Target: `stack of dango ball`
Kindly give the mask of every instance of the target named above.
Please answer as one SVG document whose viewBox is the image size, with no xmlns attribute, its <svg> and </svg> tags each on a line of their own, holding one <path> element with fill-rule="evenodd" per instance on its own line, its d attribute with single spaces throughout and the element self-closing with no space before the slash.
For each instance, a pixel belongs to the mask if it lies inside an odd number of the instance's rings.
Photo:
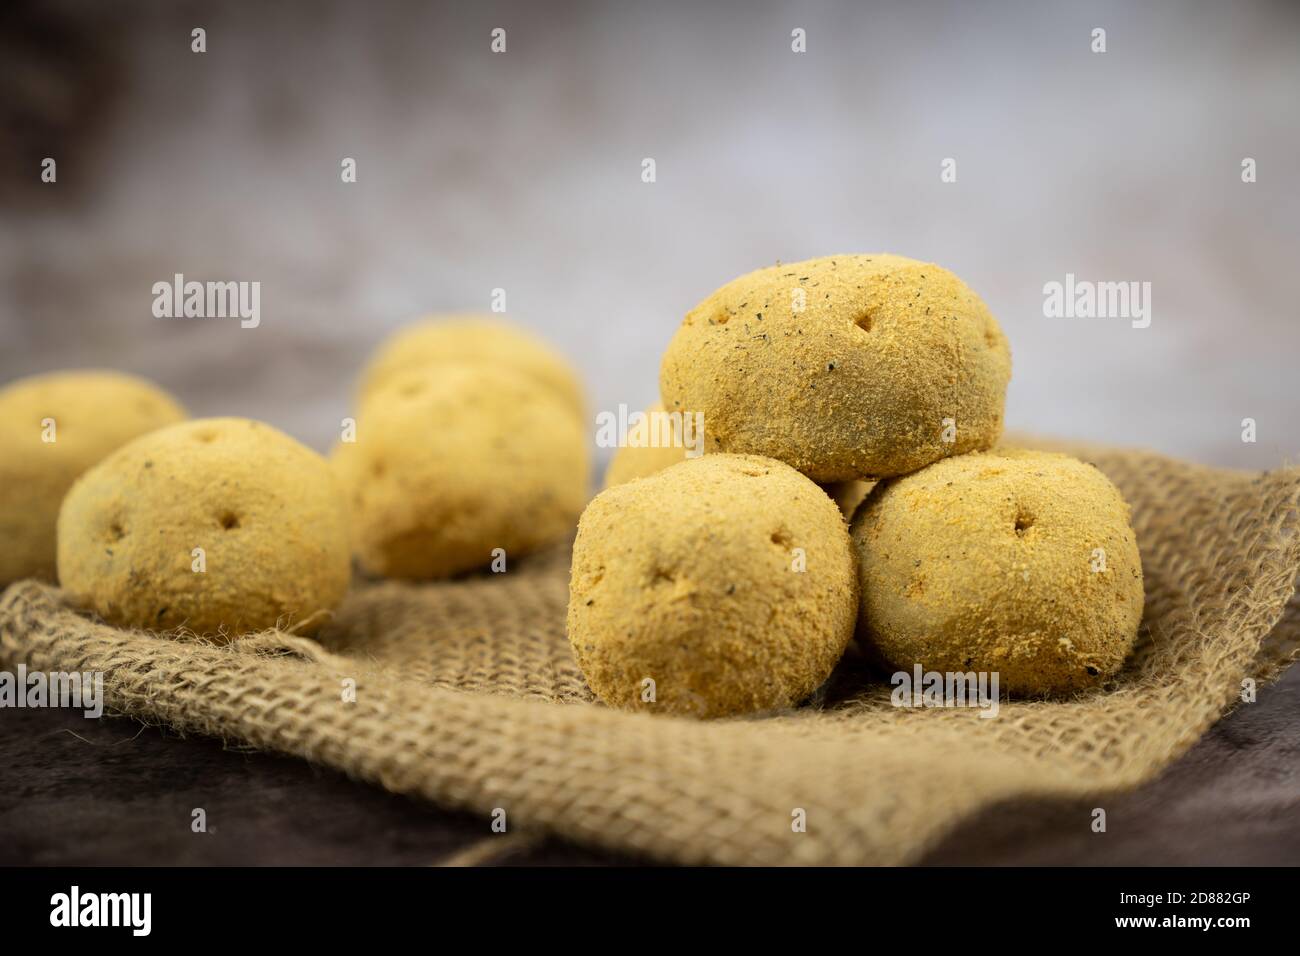
<svg viewBox="0 0 1300 956">
<path fill-rule="evenodd" d="M 887 667 L 997 673 L 1012 694 L 1063 694 L 1094 686 L 1115 675 L 1134 643 L 1143 605 L 1141 565 L 1125 502 L 1097 469 L 1064 455 L 998 448 L 1011 363 L 1006 339 L 984 303 L 956 277 L 937 266 L 889 255 L 851 255 L 761 269 L 727 284 L 686 315 L 662 360 L 658 414 L 704 416 L 703 455 L 630 441 L 609 465 L 605 490 L 587 504 L 588 447 L 584 392 L 571 367 L 542 341 L 497 319 L 465 317 L 417 322 L 383 344 L 361 377 L 357 408 L 327 460 L 265 423 L 233 418 L 189 420 L 177 402 L 144 380 L 108 372 L 66 372 L 23 379 L 0 390 L 0 584 L 28 577 L 58 581 L 70 602 L 119 626 L 229 638 L 275 626 L 311 633 L 346 595 L 355 565 L 366 576 L 430 580 L 499 564 L 576 533 L 567 626 L 576 657 L 593 692 L 611 706 L 711 718 L 795 706 L 826 680 L 855 633 L 866 650 Z"/>
<path fill-rule="evenodd" d="M 1113 485 L 1094 467 L 1064 455 L 998 448 L 1011 360 L 1006 339 L 984 303 L 954 275 L 937 266 L 890 255 L 850 255 L 765 268 L 728 283 L 687 314 L 661 361 L 659 413 L 703 413 L 706 455 L 691 461 L 683 449 L 623 447 L 609 468 L 606 489 L 587 507 L 575 542 L 568 633 L 589 685 L 615 706 L 715 717 L 790 707 L 809 696 L 828 676 L 855 633 L 870 655 L 888 667 L 953 673 L 994 672 L 1011 695 L 1063 694 L 1095 686 L 1116 673 L 1135 642 L 1143 605 L 1141 565 L 1127 506 Z"/>
</svg>

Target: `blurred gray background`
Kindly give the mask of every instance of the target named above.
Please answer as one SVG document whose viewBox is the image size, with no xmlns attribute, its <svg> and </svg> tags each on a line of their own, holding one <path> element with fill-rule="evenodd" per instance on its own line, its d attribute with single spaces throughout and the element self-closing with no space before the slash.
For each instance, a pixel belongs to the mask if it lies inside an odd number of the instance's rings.
<svg viewBox="0 0 1300 956">
<path fill-rule="evenodd" d="M 1008 427 L 1090 440 L 1143 445 L 1208 463 L 1273 468 L 1300 450 L 1296 273 L 1300 268 L 1300 5 L 1292 3 L 807 3 L 81 3 L 6 3 L 0 17 L 0 381 L 63 366 L 113 366 L 144 374 L 176 392 L 194 413 L 260 417 L 323 449 L 336 434 L 364 353 L 404 320 L 430 310 L 487 310 L 492 288 L 506 289 L 509 316 L 548 337 L 583 370 L 597 410 L 654 400 L 659 356 L 684 312 L 721 283 L 758 266 L 833 253 L 883 250 L 938 262 L 962 276 L 991 306 L 1013 343 Z M 189 279 L 261 281 L 262 326 L 242 330 L 237 320 L 154 319 L 151 286 L 179 271 Z M 1153 322 L 1143 330 L 1122 319 L 1044 319 L 1042 286 L 1070 272 L 1084 279 L 1152 282 Z M 58 159 L 58 184 L 39 182 L 42 157 Z M 357 159 L 358 183 L 340 182 L 341 158 Z M 191 53 L 191 28 L 207 30 L 207 53 Z M 492 28 L 507 29 L 507 52 L 489 51 Z M 1258 161 L 1258 183 L 1241 182 L 1242 158 Z M 1258 420 L 1257 444 L 1240 441 L 1244 417 Z M 939 181 L 943 158 L 957 160 L 957 183 Z M 642 158 L 656 159 L 658 182 L 641 182 Z M 791 52 L 793 28 L 807 30 L 807 53 Z M 1090 51 L 1094 27 L 1106 29 L 1107 53 Z"/>
</svg>

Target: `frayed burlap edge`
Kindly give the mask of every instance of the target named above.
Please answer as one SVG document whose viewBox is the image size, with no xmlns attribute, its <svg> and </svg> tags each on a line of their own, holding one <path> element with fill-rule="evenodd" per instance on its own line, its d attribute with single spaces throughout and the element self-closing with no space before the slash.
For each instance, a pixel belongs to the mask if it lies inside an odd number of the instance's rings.
<svg viewBox="0 0 1300 956">
<path fill-rule="evenodd" d="M 419 586 L 384 583 L 358 588 L 319 642 L 273 631 L 225 647 L 116 630 L 66 609 L 57 590 L 29 581 L 11 586 L 0 600 L 0 662 L 42 670 L 103 672 L 106 702 L 114 713 L 326 764 L 391 790 L 486 815 L 503 808 L 512 826 L 671 862 L 738 864 L 895 864 L 915 860 L 965 816 L 1013 797 L 1101 795 L 1144 782 L 1179 756 L 1242 696 L 1243 682 L 1272 680 L 1300 651 L 1300 618 L 1294 596 L 1300 557 L 1300 471 L 1290 469 L 1257 475 L 1205 469 L 1147 453 L 1089 448 L 1080 452 L 1114 479 L 1131 503 L 1146 575 L 1147 609 L 1139 648 L 1121 676 L 1101 692 L 1066 701 L 1006 701 L 997 719 L 980 719 L 976 710 L 897 710 L 881 687 L 837 674 L 840 689 L 811 706 L 778 715 L 710 723 L 617 712 L 593 704 L 563 645 L 563 556 L 502 579 Z M 791 827 L 797 816 L 806 819 L 806 833 Z"/>
</svg>

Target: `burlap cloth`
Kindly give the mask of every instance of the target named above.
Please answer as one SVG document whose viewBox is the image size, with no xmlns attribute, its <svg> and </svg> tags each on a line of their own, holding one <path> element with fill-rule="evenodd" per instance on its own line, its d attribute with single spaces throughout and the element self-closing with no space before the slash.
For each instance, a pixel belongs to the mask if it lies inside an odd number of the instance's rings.
<svg viewBox="0 0 1300 956">
<path fill-rule="evenodd" d="M 1300 468 L 1253 474 L 1207 469 L 1148 453 L 1075 448 L 1110 476 L 1131 503 L 1146 576 L 1146 611 L 1139 649 L 1119 678 L 1102 691 L 1066 702 L 1004 701 L 997 719 L 980 719 L 976 709 L 897 709 L 851 654 L 816 701 L 789 713 L 712 723 L 616 712 L 594 703 L 571 657 L 564 633 L 568 555 L 563 549 L 520 563 L 506 574 L 440 584 L 360 583 L 318 641 L 272 632 L 225 647 L 109 628 L 63 607 L 58 590 L 29 581 L 12 585 L 0 601 L 0 662 L 43 670 L 104 672 L 106 704 L 117 713 L 333 766 L 394 791 L 486 815 L 502 808 L 509 825 L 672 862 L 739 864 L 894 864 L 914 860 L 961 818 L 1001 798 L 1097 795 L 1142 783 L 1179 756 L 1242 695 L 1243 680 L 1269 681 L 1300 652 L 1300 614 L 1293 599 L 1300 558 Z M 791 828 L 795 809 L 806 812 L 806 833 Z M 343 700 L 348 677 L 356 681 L 355 703 Z"/>
</svg>

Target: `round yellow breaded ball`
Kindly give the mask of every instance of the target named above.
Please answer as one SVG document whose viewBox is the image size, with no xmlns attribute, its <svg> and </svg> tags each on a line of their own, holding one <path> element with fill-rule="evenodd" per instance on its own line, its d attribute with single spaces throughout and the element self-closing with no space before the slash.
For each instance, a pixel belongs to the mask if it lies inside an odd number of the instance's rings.
<svg viewBox="0 0 1300 956">
<path fill-rule="evenodd" d="M 119 626 L 162 630 L 183 626 L 199 634 L 232 637 L 277 626 L 298 626 L 320 611 L 332 611 L 347 592 L 350 572 L 346 505 L 323 457 L 266 424 L 241 418 L 212 418 L 173 425 L 130 442 L 80 477 L 66 497 L 58 520 L 58 564 L 60 584 L 72 602 Z M 299 631 L 310 634 L 322 621 L 316 620 Z"/>
<path fill-rule="evenodd" d="M 662 359 L 660 381 L 662 401 L 667 409 L 704 413 L 709 450 L 767 455 L 786 462 L 820 483 L 906 474 L 943 457 L 991 447 L 1002 431 L 1005 393 L 1011 371 L 1008 342 L 983 302 L 960 279 L 936 265 L 883 254 L 835 256 L 761 269 L 728 283 L 687 314 Z"/>
<path fill-rule="evenodd" d="M 567 624 L 569 638 L 589 686 L 607 705 L 710 718 L 790 707 L 809 696 L 830 674 L 852 636 L 857 604 L 854 562 L 845 524 L 835 504 L 814 483 L 781 462 L 755 456 L 710 454 L 601 492 L 583 513 L 574 547 Z"/>
<path fill-rule="evenodd" d="M 165 392 L 141 378 L 111 371 L 82 370 L 50 373 L 17 380 L 0 390 L 0 543 L 0 586 L 28 576 L 54 582 L 56 575 L 56 524 L 61 500 L 78 475 L 133 438 L 187 417 L 184 409 Z"/>
<path fill-rule="evenodd" d="M 685 444 L 684 435 L 673 434 L 674 441 L 683 442 L 678 444 L 665 444 L 660 440 L 669 436 L 660 433 L 665 430 L 659 427 L 654 416 L 665 414 L 663 406 L 657 402 L 645 410 L 642 417 L 635 426 L 629 429 L 625 444 L 618 446 L 605 472 L 604 484 L 606 488 L 638 478 L 648 476 L 687 459 L 690 450 Z"/>
<path fill-rule="evenodd" d="M 440 364 L 397 374 L 369 393 L 358 411 L 356 442 L 337 444 L 331 459 L 350 498 L 355 551 L 364 570 L 371 575 L 417 579 L 437 578 L 491 565 L 495 549 L 503 549 L 507 562 L 571 533 L 587 498 L 590 464 L 586 435 L 567 403 L 552 390 L 511 369 L 481 365 Z"/>
<path fill-rule="evenodd" d="M 859 637 L 892 667 L 909 671 L 917 664 L 936 672 L 998 672 L 1001 691 L 1026 695 L 1070 692 L 1096 686 L 1115 674 L 1134 645 L 1144 605 L 1142 566 L 1126 503 L 1111 482 L 1094 467 L 1062 454 L 1008 450 L 946 459 L 908 476 L 880 483 L 859 508 L 851 527 L 861 584 Z"/>
<path fill-rule="evenodd" d="M 458 364 L 485 364 L 513 369 L 552 390 L 583 419 L 586 415 L 586 399 L 581 380 L 571 364 L 558 352 L 537 336 L 515 324 L 486 316 L 464 315 L 425 318 L 398 330 L 379 346 L 361 376 L 358 394 L 362 400 L 377 387 L 384 384 L 397 374 L 431 364 L 451 362 Z"/>
</svg>

